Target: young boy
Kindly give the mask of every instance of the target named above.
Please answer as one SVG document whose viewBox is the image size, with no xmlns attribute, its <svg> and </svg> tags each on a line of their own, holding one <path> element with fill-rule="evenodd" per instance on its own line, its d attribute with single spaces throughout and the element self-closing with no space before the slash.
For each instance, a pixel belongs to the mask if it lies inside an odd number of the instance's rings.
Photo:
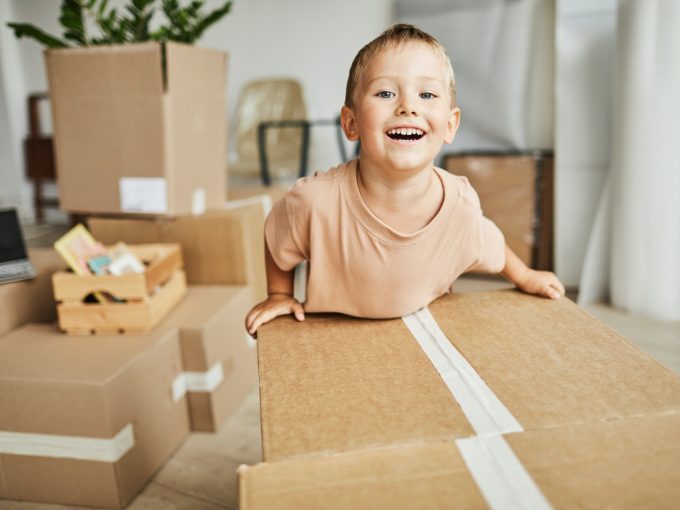
<svg viewBox="0 0 680 510">
<path fill-rule="evenodd" d="M 477 195 L 467 180 L 434 167 L 433 161 L 444 143 L 452 142 L 460 122 L 460 111 L 456 104 L 454 75 L 447 52 L 434 38 L 411 25 L 399 24 L 390 28 L 359 51 L 350 69 L 341 121 L 347 139 L 361 142 L 361 157 L 325 172 L 299 180 L 271 211 L 265 227 L 268 298 L 253 308 L 245 320 L 248 332 L 254 336 L 259 326 L 279 315 L 292 313 L 301 322 L 305 312 L 338 312 L 363 318 L 392 318 L 410 314 L 446 293 L 459 275 L 473 269 L 501 274 L 525 292 L 558 299 L 565 291 L 554 273 L 531 270 L 508 248 L 499 229 L 483 216 Z M 304 305 L 293 298 L 294 267 L 303 260 L 308 260 L 307 300 Z"/>
</svg>

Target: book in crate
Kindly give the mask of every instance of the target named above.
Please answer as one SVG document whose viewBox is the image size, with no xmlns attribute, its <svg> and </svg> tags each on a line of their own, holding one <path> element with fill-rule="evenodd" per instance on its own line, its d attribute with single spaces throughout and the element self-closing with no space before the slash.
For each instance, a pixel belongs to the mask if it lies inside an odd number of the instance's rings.
<svg viewBox="0 0 680 510">
<path fill-rule="evenodd" d="M 78 275 L 72 272 L 63 271 L 53 274 L 54 295 L 57 302 L 58 319 L 60 328 L 70 334 L 99 334 L 143 332 L 151 329 L 178 303 L 186 291 L 186 281 L 180 244 L 141 244 L 127 246 L 145 265 L 145 272 L 136 274 L 112 275 Z M 96 295 L 107 296 L 106 300 L 88 298 Z"/>
</svg>

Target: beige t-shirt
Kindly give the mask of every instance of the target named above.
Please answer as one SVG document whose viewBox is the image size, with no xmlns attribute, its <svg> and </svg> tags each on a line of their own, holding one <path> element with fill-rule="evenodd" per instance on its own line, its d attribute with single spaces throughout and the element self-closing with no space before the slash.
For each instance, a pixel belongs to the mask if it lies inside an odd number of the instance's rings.
<svg viewBox="0 0 680 510">
<path fill-rule="evenodd" d="M 390 318 L 403 316 L 418 310 L 449 291 L 454 280 L 464 272 L 471 270 L 501 272 L 505 263 L 505 242 L 501 231 L 482 214 L 478 197 L 466 178 L 455 176 L 441 169 L 435 169 L 443 184 L 444 201 L 436 216 L 423 228 L 413 233 L 403 234 L 391 228 L 374 215 L 365 204 L 359 192 L 356 170 L 357 164 L 355 160 L 324 172 L 298 180 L 285 196 L 275 204 L 266 221 L 265 236 L 274 261 L 283 270 L 290 270 L 303 260 L 309 261 L 305 310 L 309 312 L 337 312 L 364 318 Z"/>
</svg>

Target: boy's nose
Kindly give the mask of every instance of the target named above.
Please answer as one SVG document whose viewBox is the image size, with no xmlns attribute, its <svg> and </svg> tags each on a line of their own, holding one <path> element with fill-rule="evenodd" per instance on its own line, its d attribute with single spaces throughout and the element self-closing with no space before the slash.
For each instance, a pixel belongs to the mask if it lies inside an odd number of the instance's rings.
<svg viewBox="0 0 680 510">
<path fill-rule="evenodd" d="M 397 115 L 401 116 L 406 115 L 417 115 L 416 108 L 412 105 L 410 101 L 402 101 L 398 106 L 397 111 Z"/>
</svg>

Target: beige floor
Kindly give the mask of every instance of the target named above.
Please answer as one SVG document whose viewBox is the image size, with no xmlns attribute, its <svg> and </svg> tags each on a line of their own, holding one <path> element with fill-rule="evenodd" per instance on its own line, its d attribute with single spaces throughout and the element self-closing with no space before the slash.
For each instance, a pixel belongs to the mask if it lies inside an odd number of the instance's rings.
<svg viewBox="0 0 680 510">
<path fill-rule="evenodd" d="M 167 509 L 208 510 L 237 508 L 237 482 L 236 469 L 241 464 L 254 464 L 261 460 L 261 448 L 259 424 L 259 402 L 257 392 L 255 388 L 217 434 L 193 433 L 169 461 L 156 475 L 152 481 L 130 506 L 131 510 L 163 510 Z M 637 344 L 641 348 L 675 371 L 680 374 L 680 323 L 667 323 L 632 317 L 604 305 L 588 307 L 590 313 Z M 455 292 L 467 292 L 509 287 L 506 283 L 491 279 L 478 279 L 466 278 L 458 281 L 454 287 Z M 0 510 L 54 510 L 72 508 L 63 506 L 7 501 L 0 501 Z"/>
</svg>

